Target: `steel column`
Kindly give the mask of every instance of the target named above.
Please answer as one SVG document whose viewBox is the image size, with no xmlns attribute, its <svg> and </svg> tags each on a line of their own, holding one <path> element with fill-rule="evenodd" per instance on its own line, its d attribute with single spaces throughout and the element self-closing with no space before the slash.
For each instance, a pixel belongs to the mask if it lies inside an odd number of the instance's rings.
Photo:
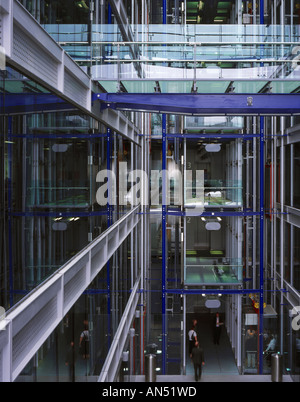
<svg viewBox="0 0 300 402">
<path fill-rule="evenodd" d="M 265 149 L 264 144 L 264 119 L 262 116 L 260 119 L 260 291 L 259 314 L 259 373 L 263 375 L 263 335 L 264 313 L 264 305 L 263 307 L 264 299 L 264 172 L 265 160 L 264 153 Z"/>
<path fill-rule="evenodd" d="M 8 235 L 9 257 L 9 298 L 10 306 L 12 307 L 14 303 L 14 296 L 13 298 L 14 290 L 14 285 L 13 280 L 14 282 L 13 267 L 13 246 L 12 227 L 13 223 L 12 222 L 12 136 L 11 138 L 12 132 L 12 118 L 10 115 L 8 118 L 8 142 L 7 146 L 8 158 Z"/>
<path fill-rule="evenodd" d="M 264 0 L 260 0 L 260 24 L 263 25 L 264 25 Z"/>
<path fill-rule="evenodd" d="M 167 336 L 166 331 L 166 268 L 167 264 L 166 245 L 166 227 L 167 227 L 166 223 L 167 213 L 166 215 L 167 208 L 166 204 L 167 188 L 166 176 L 167 160 L 167 140 L 166 136 L 167 126 L 167 121 L 166 116 L 164 113 L 162 116 L 162 182 L 162 336 L 162 374 L 165 375 L 166 373 L 166 351 L 167 347 L 166 336 Z"/>
<path fill-rule="evenodd" d="M 107 275 L 106 282 L 107 280 L 107 321 L 108 331 L 107 329 L 108 337 L 108 345 L 110 348 L 111 342 L 111 291 L 110 286 L 111 288 L 110 277 L 110 260 L 108 260 L 106 265 Z M 111 140 L 112 138 L 111 131 L 108 127 L 107 130 L 107 170 L 110 171 L 111 169 Z M 111 211 L 110 200 L 111 194 L 108 194 L 107 213 L 107 227 L 110 228 L 112 224 L 111 217 Z M 108 188 L 109 190 L 109 186 L 108 184 Z"/>
<path fill-rule="evenodd" d="M 163 0 L 163 24 L 167 24 L 167 0 Z"/>
</svg>

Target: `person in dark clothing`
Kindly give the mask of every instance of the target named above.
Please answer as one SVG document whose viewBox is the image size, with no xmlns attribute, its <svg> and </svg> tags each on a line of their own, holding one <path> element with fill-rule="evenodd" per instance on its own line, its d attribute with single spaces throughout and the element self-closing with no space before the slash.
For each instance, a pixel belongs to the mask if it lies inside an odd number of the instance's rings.
<svg viewBox="0 0 300 402">
<path fill-rule="evenodd" d="M 67 349 L 65 364 L 68 368 L 69 372 L 69 378 L 70 382 L 75 382 L 75 343 L 72 341 L 71 341 Z"/>
<path fill-rule="evenodd" d="M 214 321 L 214 325 L 213 329 L 214 333 L 214 344 L 219 345 L 220 338 L 221 334 L 222 327 L 224 324 L 221 320 L 219 313 L 216 313 Z"/>
<path fill-rule="evenodd" d="M 195 346 L 195 342 L 197 341 L 197 333 L 195 331 L 195 326 L 193 322 L 193 325 L 189 332 L 188 331 L 189 347 L 189 354 L 191 358 L 191 353 L 194 346 Z"/>
<path fill-rule="evenodd" d="M 220 0 L 205 0 L 205 2 L 203 12 L 203 16 L 202 23 L 205 24 L 213 24 L 214 22 L 214 20 L 217 14 L 217 9 L 219 1 Z"/>
<path fill-rule="evenodd" d="M 191 357 L 192 355 L 192 360 L 194 365 L 195 377 L 195 381 L 197 381 L 201 379 L 202 373 L 202 365 L 203 367 L 205 363 L 204 360 L 204 354 L 202 346 L 201 348 L 198 341 L 196 341 L 195 344 L 194 348 L 192 350 Z"/>
</svg>

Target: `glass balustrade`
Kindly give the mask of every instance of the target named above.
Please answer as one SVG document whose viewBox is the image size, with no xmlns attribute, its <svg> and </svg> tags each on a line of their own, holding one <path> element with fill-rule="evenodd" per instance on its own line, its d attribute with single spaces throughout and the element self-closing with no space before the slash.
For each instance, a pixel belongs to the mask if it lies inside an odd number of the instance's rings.
<svg viewBox="0 0 300 402">
<path fill-rule="evenodd" d="M 235 285 L 242 282 L 243 274 L 243 267 L 241 259 L 233 258 L 225 258 L 222 251 L 214 250 L 210 250 L 211 257 L 197 257 L 197 251 L 193 250 L 187 250 L 186 255 L 186 259 L 184 271 L 184 284 L 189 286 L 208 285 Z"/>
<path fill-rule="evenodd" d="M 115 87 L 109 80 L 125 80 L 123 89 L 128 92 L 154 92 L 157 79 L 172 80 L 187 80 L 179 85 L 170 82 L 161 84 L 160 92 L 190 92 L 192 85 L 188 80 L 198 80 L 198 92 L 224 92 L 228 87 L 227 82 L 210 85 L 205 89 L 201 80 L 237 80 L 249 79 L 258 81 L 255 88 L 258 93 L 269 80 L 288 78 L 295 81 L 287 84 L 280 82 L 272 87 L 273 92 L 289 93 L 298 88 L 299 70 L 297 61 L 299 50 L 299 32 L 296 26 L 291 30 L 290 26 L 240 25 L 147 25 L 130 26 L 127 42 L 123 40 L 121 33 L 116 25 L 93 25 L 91 30 L 87 25 L 68 25 L 58 24 L 43 26 L 85 70 L 88 66 L 94 79 L 100 79 L 105 91 L 119 90 L 120 86 Z M 235 87 L 235 92 L 247 92 L 248 82 L 239 82 Z M 144 83 L 142 88 L 138 82 L 127 81 L 140 79 L 153 81 Z"/>
<path fill-rule="evenodd" d="M 204 187 L 199 186 L 193 181 L 187 179 L 185 190 L 185 202 L 184 204 L 186 208 L 190 208 L 203 207 L 203 194 L 204 196 L 204 207 L 214 206 L 223 207 L 241 207 L 243 203 L 243 198 L 242 189 L 243 191 L 242 181 L 234 180 L 205 180 Z"/>
</svg>

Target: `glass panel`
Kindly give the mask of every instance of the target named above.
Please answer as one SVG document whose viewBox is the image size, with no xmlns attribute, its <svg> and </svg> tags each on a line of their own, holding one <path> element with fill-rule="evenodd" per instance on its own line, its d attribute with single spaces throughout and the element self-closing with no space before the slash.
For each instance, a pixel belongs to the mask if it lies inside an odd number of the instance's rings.
<svg viewBox="0 0 300 402">
<path fill-rule="evenodd" d="M 116 68 L 117 59 L 130 61 L 137 60 L 144 64 L 141 68 L 147 70 L 147 77 L 158 79 L 156 66 L 165 66 L 164 77 L 193 78 L 193 68 L 197 66 L 197 78 L 211 78 L 208 74 L 215 74 L 214 78 L 243 78 L 272 77 L 278 66 L 287 64 L 292 67 L 285 72 L 291 76 L 298 63 L 290 63 L 292 59 L 296 57 L 295 46 L 290 42 L 292 33 L 289 26 L 233 25 L 204 25 L 200 24 L 184 25 L 147 25 L 147 31 L 143 25 L 131 25 L 131 29 L 135 34 L 136 44 L 122 43 L 122 36 L 117 24 L 101 25 L 88 25 L 84 24 L 53 24 L 45 25 L 46 30 L 83 66 L 91 66 L 91 59 L 93 65 L 91 71 L 94 77 L 101 77 L 106 78 L 114 76 L 116 69 L 109 65 L 109 69 L 99 70 L 98 65 L 112 63 Z M 125 64 L 119 66 L 120 70 L 117 74 L 129 74 L 133 79 L 136 66 Z M 260 63 L 265 59 L 270 65 L 261 67 Z M 299 41 L 296 35 L 293 39 L 296 45 Z M 65 21 L 65 16 L 60 16 L 59 21 Z M 120 42 L 123 46 L 118 46 L 116 42 Z M 185 77 L 181 71 L 186 71 Z M 86 22 L 84 17 L 81 22 Z M 234 77 L 231 71 L 235 71 Z"/>
<path fill-rule="evenodd" d="M 242 262 L 231 259 L 230 260 L 226 259 L 229 265 L 224 265 L 223 259 L 218 263 L 216 258 L 207 259 L 205 258 L 200 258 L 186 257 L 187 263 L 185 273 L 185 285 L 193 286 L 208 285 L 234 285 L 242 283 L 240 279 L 243 268 Z"/>
<path fill-rule="evenodd" d="M 205 180 L 204 195 L 204 206 L 234 207 L 242 205 L 242 181 L 216 180 Z M 195 182 L 191 180 L 190 181 L 186 180 L 186 189 L 185 208 L 191 208 L 197 206 L 197 191 L 201 190 L 201 188 L 195 186 Z"/>
<path fill-rule="evenodd" d="M 186 128 L 190 134 L 194 131 L 198 133 L 200 129 L 207 129 L 211 128 L 213 130 L 217 130 L 217 129 L 226 131 L 226 128 L 231 134 L 234 129 L 244 128 L 244 117 L 226 116 L 219 116 L 211 117 L 213 116 L 202 117 L 198 117 L 185 117 L 185 130 Z"/>
<path fill-rule="evenodd" d="M 293 204 L 294 207 L 300 209 L 300 188 L 299 184 L 300 170 L 300 143 L 296 143 L 295 145 L 294 143 L 294 170 L 293 174 L 294 182 L 293 187 L 294 191 Z"/>
<path fill-rule="evenodd" d="M 214 81 L 207 80 L 203 81 L 197 81 L 198 93 L 213 93 L 211 94 L 218 93 L 225 93 L 230 84 L 230 81 Z"/>
<path fill-rule="evenodd" d="M 296 227 L 293 227 L 294 238 L 293 263 L 293 270 L 294 276 L 293 281 L 293 285 L 298 292 L 300 292 L 300 228 Z"/>
<path fill-rule="evenodd" d="M 272 87 L 272 93 L 291 93 L 295 91 L 296 89 L 300 87 L 300 82 L 298 81 L 292 81 L 287 80 L 283 81 L 272 81 L 270 86 Z"/>
<path fill-rule="evenodd" d="M 242 81 L 229 81 L 219 80 L 219 76 L 214 80 L 198 80 L 196 86 L 198 89 L 198 93 L 225 93 L 231 82 L 235 93 L 259 93 L 269 82 L 272 93 L 291 93 L 297 90 L 300 86 L 298 81 L 270 81 L 262 80 L 256 81 L 252 80 Z M 162 93 L 192 93 L 193 81 L 185 81 L 184 79 L 180 81 L 165 81 L 160 78 L 159 85 Z M 156 85 L 156 81 L 146 81 L 141 79 L 137 81 L 128 81 L 122 79 L 122 83 L 127 91 L 130 93 L 150 93 L 155 92 Z M 105 91 L 113 93 L 118 91 L 118 81 L 106 81 L 100 80 L 99 83 L 105 90 Z M 18 92 L 16 86 L 14 89 L 11 84 L 12 89 Z M 197 76 L 199 76 L 199 71 L 197 71 Z"/>
<path fill-rule="evenodd" d="M 232 257 L 231 245 L 227 242 L 228 234 L 227 232 L 229 225 L 234 225 L 234 218 L 222 218 L 218 217 L 216 212 L 216 217 L 186 217 L 186 252 L 184 266 L 184 281 L 185 285 L 193 286 L 208 285 L 232 285 L 241 283 L 243 275 L 243 266 L 241 256 Z M 209 230 L 208 224 L 214 224 L 216 230 Z"/>
<path fill-rule="evenodd" d="M 5 193 L 10 195 L 3 207 L 5 220 L 10 215 L 10 232 L 7 224 L 3 225 L 6 240 L 3 253 L 8 255 L 9 249 L 14 251 L 2 260 L 1 306 L 11 307 L 30 291 L 46 279 L 96 237 L 107 228 L 106 208 L 101 208 L 96 201 L 96 174 L 107 165 L 106 138 L 97 122 L 52 94 L 44 88 L 8 67 L 6 73 L 0 83 L 4 93 L 2 106 L 5 111 L 3 121 L 3 162 L 2 177 Z M 13 107 L 13 115 L 8 115 Z"/>
<path fill-rule="evenodd" d="M 194 82 L 190 81 L 160 81 L 159 84 L 160 84 L 161 92 L 164 93 L 190 93 Z"/>
<path fill-rule="evenodd" d="M 110 93 L 114 93 L 118 91 L 118 82 L 116 81 L 99 81 L 99 83 L 103 88 L 106 92 Z"/>
<path fill-rule="evenodd" d="M 235 88 L 234 91 L 236 93 L 258 93 L 267 83 L 267 81 L 254 81 L 250 80 L 252 81 L 234 81 L 233 86 Z"/>
<path fill-rule="evenodd" d="M 127 91 L 127 92 L 132 93 L 151 93 L 155 92 L 156 82 L 154 81 L 141 81 L 143 80 L 135 81 L 130 81 L 122 80 L 122 83 Z"/>
</svg>

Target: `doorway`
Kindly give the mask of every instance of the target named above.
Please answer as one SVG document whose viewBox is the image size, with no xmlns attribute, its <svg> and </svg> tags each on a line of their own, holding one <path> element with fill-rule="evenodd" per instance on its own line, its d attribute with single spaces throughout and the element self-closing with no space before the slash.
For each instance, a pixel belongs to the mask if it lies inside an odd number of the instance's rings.
<svg viewBox="0 0 300 402">
<path fill-rule="evenodd" d="M 216 312 L 206 311 L 208 312 L 200 311 L 198 313 L 196 308 L 195 313 L 186 313 L 186 334 L 190 330 L 193 320 L 198 320 L 195 329 L 201 346 L 203 347 L 205 363 L 203 370 L 203 376 L 208 375 L 223 375 L 221 374 L 239 375 L 239 373 L 225 325 L 222 327 L 219 344 L 215 344 L 213 326 Z M 187 341 L 186 350 L 186 375 L 194 375 L 194 367 L 188 352 L 188 343 Z M 220 318 L 222 322 L 225 322 L 224 314 L 220 311 Z"/>
</svg>

